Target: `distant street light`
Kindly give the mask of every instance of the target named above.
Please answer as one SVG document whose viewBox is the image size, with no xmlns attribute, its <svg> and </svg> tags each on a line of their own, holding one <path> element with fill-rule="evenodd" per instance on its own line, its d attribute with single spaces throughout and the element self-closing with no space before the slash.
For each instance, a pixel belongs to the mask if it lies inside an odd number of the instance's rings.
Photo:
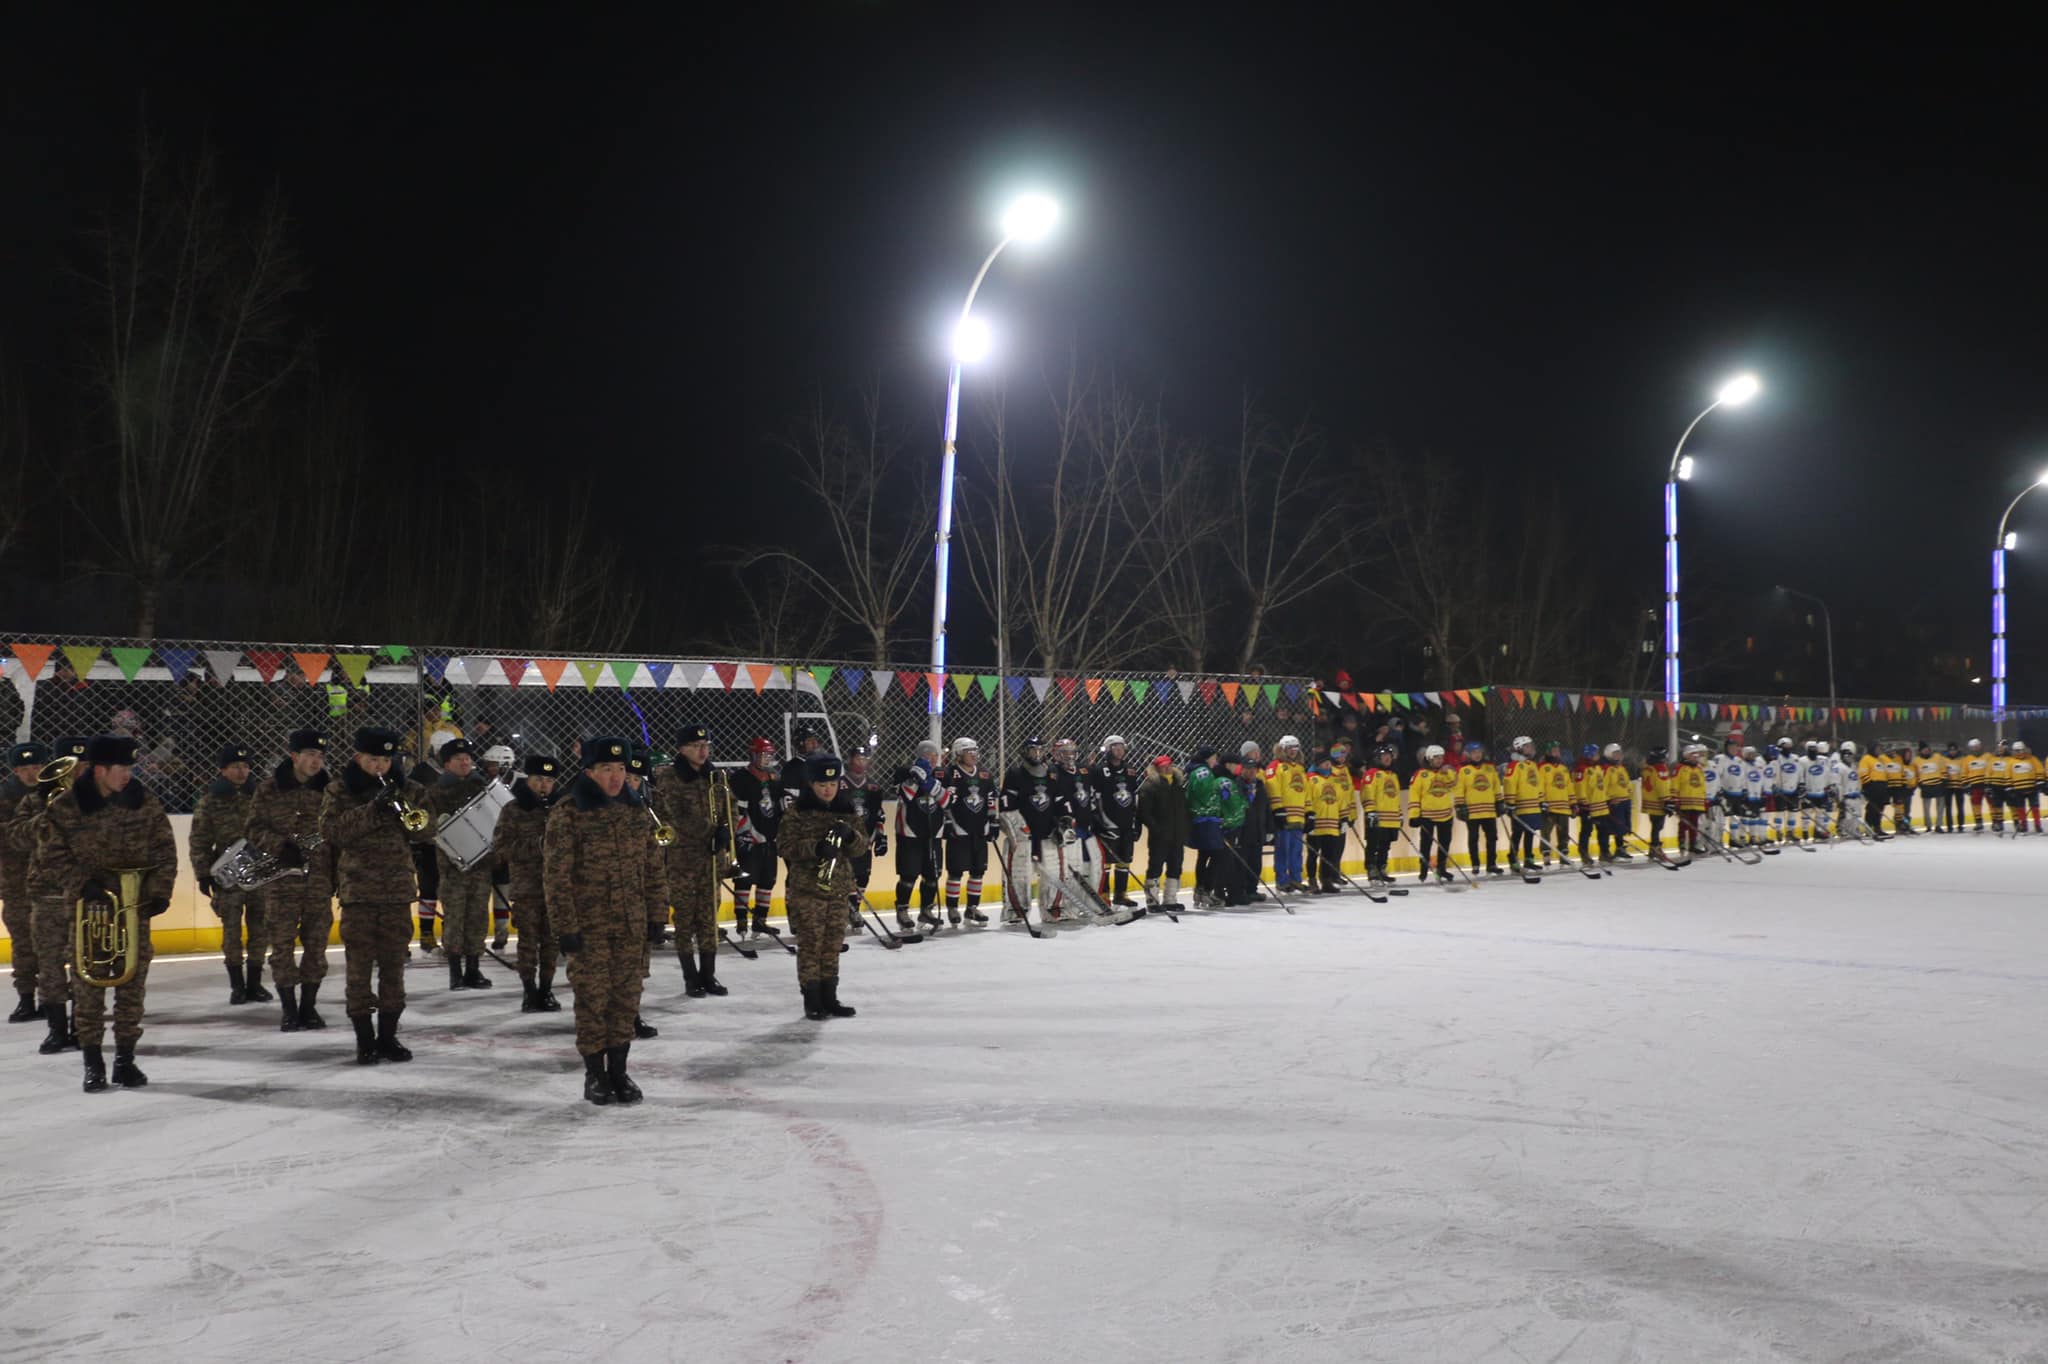
<svg viewBox="0 0 2048 1364">
<path fill-rule="evenodd" d="M 1056 226 L 1060 215 L 1057 202 L 1042 194 L 1025 194 L 1014 200 L 1001 217 L 1002 235 L 980 267 L 967 293 L 953 337 L 945 416 L 938 507 L 929 714 L 929 738 L 937 743 L 941 738 L 946 672 L 946 631 L 958 405 L 963 363 L 973 363 L 986 355 L 990 341 L 986 326 L 972 316 L 973 302 L 983 281 L 998 256 L 1013 241 L 1027 244 L 1043 240 Z"/>
<path fill-rule="evenodd" d="M 2002 740 L 2007 694 L 2007 666 L 2005 553 L 2016 546 L 2017 534 L 2006 529 L 2009 517 L 2022 499 L 2037 488 L 2048 485 L 2048 473 L 2044 473 L 2014 497 L 2001 516 L 1992 554 L 1992 623 L 1993 627 L 1991 701 L 1994 723 L 1994 741 Z"/>
<path fill-rule="evenodd" d="M 1686 441 L 1703 419 L 1718 407 L 1744 405 L 1760 393 L 1761 383 L 1754 374 L 1741 373 L 1724 382 L 1711 403 L 1685 428 L 1673 453 L 1664 492 L 1665 534 L 1665 585 L 1666 589 L 1664 694 L 1669 714 L 1667 752 L 1675 758 L 1678 754 L 1678 709 L 1680 698 L 1678 599 L 1677 494 L 1679 482 L 1689 480 L 1693 471 L 1693 459 L 1683 453 Z"/>
<path fill-rule="evenodd" d="M 1812 602 L 1820 607 L 1824 622 L 1828 676 L 1830 740 L 1838 739 L 1836 720 L 1837 698 L 1832 642 L 1831 614 L 1825 602 L 1818 597 L 1780 585 L 1775 588 L 1778 593 Z"/>
</svg>

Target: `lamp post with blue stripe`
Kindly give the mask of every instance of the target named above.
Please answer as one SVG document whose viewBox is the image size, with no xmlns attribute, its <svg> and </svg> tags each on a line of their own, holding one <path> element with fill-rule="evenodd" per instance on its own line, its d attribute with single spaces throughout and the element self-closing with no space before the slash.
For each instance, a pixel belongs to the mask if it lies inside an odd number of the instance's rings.
<svg viewBox="0 0 2048 1364">
<path fill-rule="evenodd" d="M 2016 534 L 2006 529 L 2010 516 L 2021 500 L 2035 489 L 2048 484 L 2047 472 L 2013 498 L 2001 516 L 1992 554 L 1992 672 L 1991 697 L 1994 725 L 1994 743 L 2001 741 L 2007 700 L 2007 650 L 2005 553 L 2016 545 Z"/>
<path fill-rule="evenodd" d="M 1667 752 L 1674 756 L 1681 752 L 1678 739 L 1678 709 L 1680 701 L 1678 594 L 1677 496 L 1679 483 L 1690 479 L 1694 461 L 1684 454 L 1685 442 L 1704 419 L 1717 408 L 1742 406 L 1760 393 L 1761 384 L 1755 375 L 1743 372 L 1726 381 L 1717 392 L 1713 402 L 1700 412 L 1683 431 L 1671 460 L 1664 491 L 1665 545 L 1664 696 L 1669 715 Z"/>
</svg>

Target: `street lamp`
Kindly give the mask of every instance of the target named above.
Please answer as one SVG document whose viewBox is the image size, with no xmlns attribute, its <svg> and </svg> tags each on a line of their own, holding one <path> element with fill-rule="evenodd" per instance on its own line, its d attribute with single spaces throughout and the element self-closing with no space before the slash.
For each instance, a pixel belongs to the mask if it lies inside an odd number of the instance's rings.
<svg viewBox="0 0 2048 1364">
<path fill-rule="evenodd" d="M 1667 752 L 1678 753 L 1679 659 L 1677 511 L 1677 485 L 1691 477 L 1694 461 L 1683 453 L 1686 441 L 1704 418 L 1718 407 L 1744 405 L 1759 393 L 1762 385 L 1755 375 L 1744 372 L 1724 382 L 1712 402 L 1693 419 L 1682 434 L 1673 453 L 1664 490 L 1665 540 L 1665 587 L 1666 591 L 1664 693 L 1669 714 Z"/>
<path fill-rule="evenodd" d="M 1991 701 L 1994 721 L 1994 741 L 2002 740 L 2007 691 L 2007 670 L 2005 553 L 2016 545 L 2016 533 L 2007 531 L 2007 523 L 2012 512 L 2027 494 L 2048 483 L 2048 473 L 2044 473 L 2013 498 L 2001 516 L 1992 554 L 1992 625 L 1993 629 Z"/>
<path fill-rule="evenodd" d="M 1836 718 L 1837 698 L 1832 642 L 1831 614 L 1825 602 L 1813 595 L 1779 585 L 1774 589 L 1782 594 L 1812 602 L 1820 607 L 1823 616 L 1828 674 L 1830 740 L 1838 739 Z"/>
<path fill-rule="evenodd" d="M 967 293 L 954 334 L 945 411 L 935 556 L 935 578 L 929 711 L 929 739 L 940 741 L 946 677 L 946 621 L 958 407 L 962 366 L 984 357 L 988 346 L 987 328 L 972 316 L 973 301 L 996 258 L 1014 241 L 1027 244 L 1041 240 L 1055 228 L 1060 214 L 1057 202 L 1041 194 L 1025 194 L 1013 201 L 1001 218 L 1001 237 L 984 260 Z"/>
</svg>

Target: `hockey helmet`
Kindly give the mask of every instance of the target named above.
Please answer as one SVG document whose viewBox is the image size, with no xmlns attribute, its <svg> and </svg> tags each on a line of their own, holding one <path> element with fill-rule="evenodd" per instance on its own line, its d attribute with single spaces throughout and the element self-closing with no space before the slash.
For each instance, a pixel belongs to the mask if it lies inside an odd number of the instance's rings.
<svg viewBox="0 0 2048 1364">
<path fill-rule="evenodd" d="M 1969 740 L 1967 746 L 1968 750 L 1974 753 L 1980 751 L 1982 746 L 1980 740 L 1974 738 Z"/>
<path fill-rule="evenodd" d="M 1510 747 L 1515 751 L 1520 752 L 1525 746 L 1533 750 L 1534 744 L 1533 739 L 1527 735 L 1516 736 Z"/>
<path fill-rule="evenodd" d="M 516 758 L 512 748 L 503 744 L 496 744 L 486 749 L 483 755 L 483 762 L 497 767 L 501 770 L 507 770 L 514 765 Z"/>
<path fill-rule="evenodd" d="M 1840 746 L 1840 753 L 1847 755 L 1853 755 L 1856 751 L 1856 745 L 1851 741 L 1843 741 Z"/>
<path fill-rule="evenodd" d="M 979 746 L 976 741 L 968 737 L 955 738 L 952 747 L 952 752 L 956 757 L 971 752 L 978 754 Z"/>
<path fill-rule="evenodd" d="M 1382 744 L 1373 750 L 1373 759 L 1376 763 L 1384 765 L 1392 763 L 1396 758 L 1396 750 L 1393 746 Z"/>
<path fill-rule="evenodd" d="M 1997 745 L 1997 752 L 2001 755 L 2006 755 L 2010 753 L 2011 749 L 2011 742 L 2000 740 Z"/>
<path fill-rule="evenodd" d="M 1043 750 L 1045 746 L 1044 740 L 1036 735 L 1024 739 L 1022 749 L 1027 752 L 1033 749 Z"/>
<path fill-rule="evenodd" d="M 1622 757 L 1622 749 L 1618 743 L 1608 743 L 1602 751 L 1602 756 L 1607 758 L 1618 759 Z"/>
<path fill-rule="evenodd" d="M 1127 742 L 1123 736 L 1116 734 L 1109 734 L 1102 743 L 1105 750 L 1117 747 L 1128 747 Z"/>
<path fill-rule="evenodd" d="M 1767 759 L 1775 759 L 1779 754 L 1779 749 L 1777 744 L 1773 743 L 1767 743 L 1764 749 L 1763 756 Z"/>
<path fill-rule="evenodd" d="M 1918 742 L 1918 749 L 1921 754 L 1931 754 L 1932 746 L 1930 741 L 1923 739 Z"/>
<path fill-rule="evenodd" d="M 2012 744 L 2012 752 L 2016 755 L 2025 755 L 2028 751 L 2027 745 L 2023 741 L 2015 740 Z"/>
<path fill-rule="evenodd" d="M 1424 747 L 1421 753 L 1422 759 L 1427 763 L 1436 764 L 1442 762 L 1445 756 L 1445 750 L 1439 745 L 1432 744 Z"/>
<path fill-rule="evenodd" d="M 1600 750 L 1597 744 L 1587 743 L 1582 746 L 1581 757 L 1586 760 L 1594 760 L 1598 758 Z"/>
<path fill-rule="evenodd" d="M 1682 760 L 1704 755 L 1709 751 L 1707 745 L 1697 742 L 1685 744 L 1682 750 Z M 1653 750 L 1653 757 L 1661 760 L 1664 750 Z"/>
<path fill-rule="evenodd" d="M 1275 752 L 1278 753 L 1291 747 L 1297 749 L 1301 746 L 1297 735 L 1282 735 L 1275 745 Z"/>
<path fill-rule="evenodd" d="M 758 736 L 749 742 L 748 750 L 751 758 L 757 765 L 764 766 L 772 762 L 775 754 L 775 747 L 767 738 Z"/>
<path fill-rule="evenodd" d="M 1828 755 L 1831 751 L 1829 742 L 1823 740 L 1815 740 L 1813 743 L 1813 750 L 1817 755 L 1824 756 Z"/>
<path fill-rule="evenodd" d="M 1471 756 L 1483 755 L 1484 745 L 1478 740 L 1468 740 L 1463 747 L 1464 753 Z"/>
<path fill-rule="evenodd" d="M 1741 752 L 1741 756 L 1747 760 L 1755 760 L 1758 756 L 1758 750 L 1753 746 L 1745 746 Z"/>
<path fill-rule="evenodd" d="M 1651 763 L 1662 763 L 1668 760 L 1668 750 L 1660 746 L 1649 749 L 1646 754 L 1646 760 Z M 1681 752 L 1689 754 L 1700 747 L 1696 744 L 1687 744 Z"/>
</svg>

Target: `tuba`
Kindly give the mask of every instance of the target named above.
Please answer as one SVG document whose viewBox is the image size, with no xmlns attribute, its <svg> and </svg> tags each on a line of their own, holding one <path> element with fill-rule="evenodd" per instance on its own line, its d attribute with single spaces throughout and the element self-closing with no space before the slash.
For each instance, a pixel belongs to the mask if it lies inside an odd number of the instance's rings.
<svg viewBox="0 0 2048 1364">
<path fill-rule="evenodd" d="M 80 898 L 75 907 L 73 945 L 75 974 L 81 983 L 96 988 L 113 988 L 127 984 L 138 971 L 140 946 L 140 905 L 142 880 L 150 868 L 123 868 L 110 871 L 117 881 L 116 890 L 99 896 Z"/>
</svg>

